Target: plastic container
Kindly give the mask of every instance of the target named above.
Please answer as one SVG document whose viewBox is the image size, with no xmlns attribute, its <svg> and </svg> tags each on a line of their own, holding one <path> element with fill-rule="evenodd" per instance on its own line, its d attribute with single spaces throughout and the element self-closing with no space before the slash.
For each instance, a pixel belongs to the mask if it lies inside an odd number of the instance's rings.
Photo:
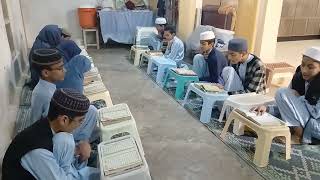
<svg viewBox="0 0 320 180">
<path fill-rule="evenodd" d="M 95 28 L 97 24 L 97 11 L 95 7 L 91 6 L 82 6 L 78 8 L 78 11 L 79 23 L 82 28 Z"/>
</svg>

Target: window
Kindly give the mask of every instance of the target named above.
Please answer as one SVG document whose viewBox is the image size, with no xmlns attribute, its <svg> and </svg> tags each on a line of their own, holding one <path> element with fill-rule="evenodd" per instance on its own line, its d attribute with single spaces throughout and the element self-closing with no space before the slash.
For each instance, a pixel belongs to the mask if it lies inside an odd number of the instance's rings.
<svg viewBox="0 0 320 180">
<path fill-rule="evenodd" d="M 3 13 L 5 24 L 6 31 L 9 45 L 10 47 L 12 57 L 14 57 L 16 55 L 14 43 L 13 35 L 11 27 L 11 22 L 7 0 L 1 0 L 2 7 Z"/>
</svg>

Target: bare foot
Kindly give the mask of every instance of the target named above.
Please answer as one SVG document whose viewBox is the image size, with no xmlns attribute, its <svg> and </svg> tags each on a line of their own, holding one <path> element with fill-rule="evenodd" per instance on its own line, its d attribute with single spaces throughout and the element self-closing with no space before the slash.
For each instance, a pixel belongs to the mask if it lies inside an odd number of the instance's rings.
<svg viewBox="0 0 320 180">
<path fill-rule="evenodd" d="M 291 138 L 291 144 L 296 145 L 300 145 L 301 143 L 301 137 L 295 136 L 297 135 L 292 135 Z"/>
</svg>

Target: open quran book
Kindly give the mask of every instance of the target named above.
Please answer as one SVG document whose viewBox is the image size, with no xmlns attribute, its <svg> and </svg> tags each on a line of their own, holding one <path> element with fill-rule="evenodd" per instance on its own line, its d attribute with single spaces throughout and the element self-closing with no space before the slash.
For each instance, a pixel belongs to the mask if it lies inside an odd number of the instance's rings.
<svg viewBox="0 0 320 180">
<path fill-rule="evenodd" d="M 225 89 L 221 89 L 214 83 L 195 83 L 195 86 L 202 90 L 202 91 L 206 92 L 210 92 L 214 93 L 219 92 L 223 92 L 224 90 Z"/>
<path fill-rule="evenodd" d="M 104 82 L 99 81 L 95 81 L 85 86 L 84 87 L 84 93 L 86 96 L 94 94 L 96 94 L 107 91 L 107 90 L 104 84 L 102 83 Z"/>
<path fill-rule="evenodd" d="M 163 56 L 163 55 L 162 51 L 150 51 L 146 53 L 149 55 L 152 56 Z"/>
<path fill-rule="evenodd" d="M 236 113 L 237 112 L 248 119 L 249 120 L 255 123 L 260 126 L 286 126 L 286 123 L 283 121 L 275 117 L 268 113 L 264 113 L 263 115 L 258 115 L 254 112 L 253 112 L 246 110 L 235 109 Z"/>
<path fill-rule="evenodd" d="M 109 141 L 100 143 L 98 148 L 99 153 L 100 167 L 104 174 L 104 176 L 114 176 L 126 173 L 137 169 L 143 166 L 143 160 L 141 156 L 138 148 L 134 138 L 131 136 L 124 136 L 126 137 L 119 138 Z"/>
<path fill-rule="evenodd" d="M 148 46 L 142 45 L 133 45 L 135 49 L 148 50 L 149 50 Z"/>
<path fill-rule="evenodd" d="M 188 69 L 180 68 L 173 68 L 172 70 L 178 74 L 180 75 L 189 76 L 197 76 L 197 74 L 193 71 Z"/>
<path fill-rule="evenodd" d="M 130 111 L 127 105 L 125 104 L 119 104 L 110 107 L 106 107 L 98 110 L 98 111 L 102 125 L 106 126 L 107 125 L 113 124 L 128 120 L 132 119 Z"/>
</svg>

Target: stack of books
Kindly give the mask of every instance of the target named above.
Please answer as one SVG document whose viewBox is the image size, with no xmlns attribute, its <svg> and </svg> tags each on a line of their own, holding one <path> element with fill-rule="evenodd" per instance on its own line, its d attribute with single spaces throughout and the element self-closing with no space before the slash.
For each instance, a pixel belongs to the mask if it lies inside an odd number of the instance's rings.
<svg viewBox="0 0 320 180">
<path fill-rule="evenodd" d="M 100 109 L 99 108 L 99 112 L 100 120 L 103 126 L 107 126 L 108 125 L 113 124 L 132 119 L 131 114 L 127 106 L 121 105 L 117 105 Z"/>
<path fill-rule="evenodd" d="M 106 92 L 107 90 L 104 84 L 102 83 L 104 82 L 99 81 L 95 81 L 91 83 L 86 86 L 84 86 L 84 93 L 86 96 L 94 94 L 103 93 L 101 92 Z"/>
<path fill-rule="evenodd" d="M 103 142 L 99 144 L 99 147 L 100 165 L 104 174 L 104 176 L 110 176 L 108 177 L 116 176 L 122 174 L 141 168 L 143 165 L 143 159 L 141 156 L 136 143 L 133 137 L 129 136 L 128 136 L 121 138 L 117 138 L 111 141 Z"/>
</svg>

